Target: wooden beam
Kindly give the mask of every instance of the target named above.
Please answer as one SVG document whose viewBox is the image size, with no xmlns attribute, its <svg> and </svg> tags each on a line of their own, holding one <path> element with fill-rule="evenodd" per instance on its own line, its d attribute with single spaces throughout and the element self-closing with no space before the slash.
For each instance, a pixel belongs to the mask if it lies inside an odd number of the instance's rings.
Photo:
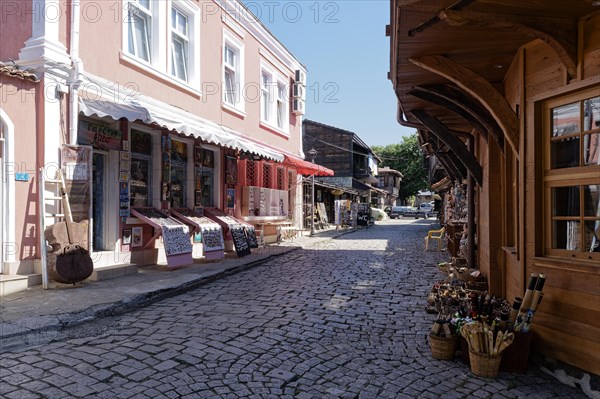
<svg viewBox="0 0 600 399">
<path fill-rule="evenodd" d="M 501 128 L 506 138 L 518 159 L 519 156 L 519 131 L 518 118 L 511 108 L 507 100 L 489 82 L 479 75 L 465 67 L 443 56 L 437 55 L 435 56 L 425 56 L 409 58 L 410 62 L 436 74 L 442 76 L 455 83 L 469 94 L 474 97 L 488 110 L 496 122 Z"/>
<path fill-rule="evenodd" d="M 408 31 L 408 36 L 411 37 L 418 33 L 419 33 L 440 22 L 441 20 L 438 14 L 434 16 L 416 27 Z M 459 10 L 471 4 L 475 0 L 460 0 L 445 9 L 448 10 Z"/>
<path fill-rule="evenodd" d="M 426 101 L 446 108 L 455 113 L 464 119 L 473 127 L 481 132 L 487 141 L 488 128 L 483 125 L 478 119 L 473 117 L 470 112 L 466 110 L 457 103 L 449 101 L 435 93 L 423 91 L 418 85 L 416 88 L 408 93 L 409 94 Z"/>
<path fill-rule="evenodd" d="M 420 122 L 427 126 L 431 133 L 435 136 L 442 142 L 449 147 L 452 152 L 456 155 L 458 159 L 466 168 L 480 186 L 483 186 L 483 171 L 481 166 L 476 159 L 468 150 L 464 143 L 457 138 L 440 122 L 422 110 L 413 110 L 412 113 Z"/>
<path fill-rule="evenodd" d="M 517 15 L 471 12 L 466 13 L 461 11 L 451 10 L 443 10 L 436 15 L 450 26 L 473 26 L 496 30 L 504 30 L 521 33 L 527 37 L 540 39 L 554 51 L 565 67 L 570 78 L 577 77 L 577 33 L 568 26 L 576 22 L 564 18 L 556 19 L 543 18 L 529 15 L 525 17 Z"/>
<path fill-rule="evenodd" d="M 440 161 L 445 168 L 448 173 L 453 181 L 456 180 L 462 183 L 462 180 L 467 177 L 466 168 L 456 159 L 451 157 L 451 153 L 441 151 L 441 145 L 437 142 L 438 138 L 434 137 L 430 142 L 431 147 L 435 155 Z"/>
<path fill-rule="evenodd" d="M 486 132 L 490 133 L 502 151 L 504 148 L 504 134 L 489 112 L 474 98 L 455 85 L 445 84 L 436 85 L 418 86 L 414 89 L 419 90 L 427 93 L 431 93 L 439 96 L 451 103 L 463 109 L 467 113 L 478 122 L 473 123 L 473 126 L 478 126 L 474 123 L 485 126 Z"/>
</svg>

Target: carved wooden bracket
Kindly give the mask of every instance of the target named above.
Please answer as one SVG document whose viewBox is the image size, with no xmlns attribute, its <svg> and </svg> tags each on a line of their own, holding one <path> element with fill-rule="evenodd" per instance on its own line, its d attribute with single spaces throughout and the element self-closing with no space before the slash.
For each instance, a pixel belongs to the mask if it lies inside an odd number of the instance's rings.
<svg viewBox="0 0 600 399">
<path fill-rule="evenodd" d="M 427 101 L 444 107 L 454 112 L 463 118 L 476 129 L 483 133 L 484 138 L 487 140 L 487 132 L 491 135 L 502 151 L 504 148 L 504 139 L 503 132 L 490 114 L 479 102 L 456 86 L 450 85 L 429 85 L 427 86 L 417 86 L 409 94 Z"/>
<path fill-rule="evenodd" d="M 438 55 L 434 56 L 426 56 L 409 58 L 410 62 L 445 78 L 453 82 L 479 101 L 492 116 L 503 132 L 506 139 L 512 148 L 517 157 L 519 157 L 519 144 L 518 135 L 519 129 L 518 118 L 511 108 L 508 102 L 496 88 L 490 83 L 482 77 L 469 69 L 443 56 Z"/>
<path fill-rule="evenodd" d="M 464 143 L 460 140 L 448 129 L 443 124 L 423 110 L 414 110 L 410 112 L 424 125 L 428 128 L 431 133 L 435 136 L 443 143 L 448 146 L 461 163 L 462 163 L 480 186 L 483 186 L 483 171 L 481 166 L 473 155 L 469 151 Z"/>
</svg>

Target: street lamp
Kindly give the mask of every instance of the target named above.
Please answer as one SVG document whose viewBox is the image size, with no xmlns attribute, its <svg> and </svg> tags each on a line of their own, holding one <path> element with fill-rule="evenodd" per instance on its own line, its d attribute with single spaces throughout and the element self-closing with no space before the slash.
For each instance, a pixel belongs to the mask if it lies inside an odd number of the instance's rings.
<svg viewBox="0 0 600 399">
<path fill-rule="evenodd" d="M 311 225 L 310 236 L 313 236 L 315 234 L 314 225 L 314 215 L 315 217 L 314 208 L 314 177 L 315 173 L 313 173 L 312 176 L 312 183 L 311 204 Z M 307 152 L 313 164 L 315 163 L 315 159 L 317 155 L 317 151 L 313 148 Z"/>
</svg>

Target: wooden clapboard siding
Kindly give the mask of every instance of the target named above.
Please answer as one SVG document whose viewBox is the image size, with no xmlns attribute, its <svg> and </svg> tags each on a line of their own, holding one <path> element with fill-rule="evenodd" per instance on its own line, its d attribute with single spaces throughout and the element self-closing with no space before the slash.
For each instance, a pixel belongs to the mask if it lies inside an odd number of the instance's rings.
<svg viewBox="0 0 600 399">
<path fill-rule="evenodd" d="M 600 357 L 600 351 L 598 343 L 575 336 L 572 331 L 566 332 L 558 331 L 542 326 L 535 325 L 533 347 L 537 351 L 595 374 L 600 374 L 600 363 L 598 360 Z M 586 325 L 579 328 L 586 329 Z"/>
</svg>

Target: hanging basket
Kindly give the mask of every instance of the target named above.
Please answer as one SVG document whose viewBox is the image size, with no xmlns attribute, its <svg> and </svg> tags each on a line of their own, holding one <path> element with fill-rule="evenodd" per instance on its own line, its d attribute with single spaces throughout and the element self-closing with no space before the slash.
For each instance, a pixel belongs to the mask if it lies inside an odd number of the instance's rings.
<svg viewBox="0 0 600 399">
<path fill-rule="evenodd" d="M 502 357 L 502 354 L 498 354 L 494 355 L 484 354 L 469 349 L 469 355 L 471 368 L 471 372 L 475 375 L 480 377 L 489 378 L 494 378 L 498 375 L 501 361 Z"/>
<path fill-rule="evenodd" d="M 439 360 L 449 360 L 453 359 L 456 349 L 458 339 L 458 335 L 451 335 L 447 337 L 442 337 L 433 335 L 429 335 L 432 357 Z"/>
</svg>

